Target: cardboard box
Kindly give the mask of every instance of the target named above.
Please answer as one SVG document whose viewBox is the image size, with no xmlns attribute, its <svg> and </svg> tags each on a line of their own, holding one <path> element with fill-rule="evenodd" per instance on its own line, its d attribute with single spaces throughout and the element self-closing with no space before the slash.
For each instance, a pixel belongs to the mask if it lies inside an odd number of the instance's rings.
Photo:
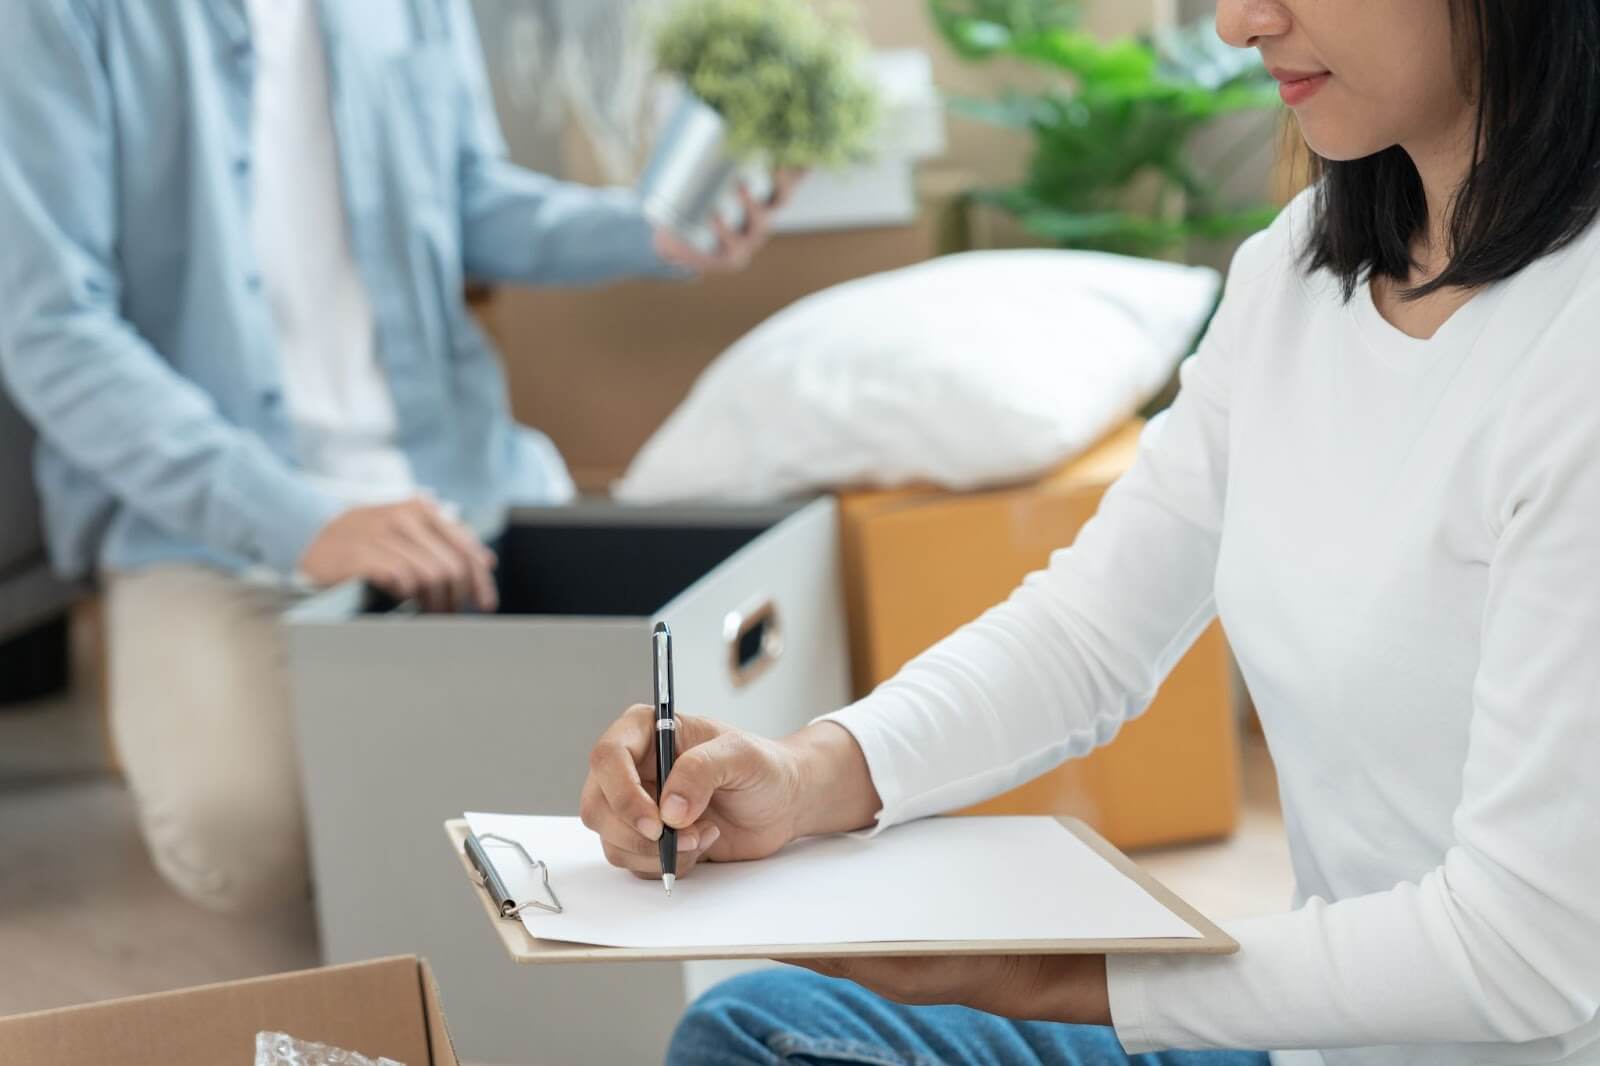
<svg viewBox="0 0 1600 1066">
<path fill-rule="evenodd" d="M 0 1019 L 0 1064 L 21 1066 L 252 1066 L 257 1032 L 274 1031 L 360 1053 L 374 1059 L 382 1055 L 408 1066 L 458 1066 L 427 962 L 407 956 L 157 994 Z"/>
<path fill-rule="evenodd" d="M 1069 544 L 1096 510 L 1106 489 L 1132 464 L 1141 423 L 1130 423 L 1081 457 L 1035 483 L 965 495 L 930 489 L 853 492 L 841 496 L 842 553 L 851 630 L 854 687 L 860 695 L 891 676 L 909 659 L 1007 597 L 1028 573 L 1043 568 L 1054 550 Z M 1087 821 L 1116 846 L 1129 848 L 1224 836 L 1237 824 L 1239 800 L 1237 733 L 1229 655 L 1219 626 L 1214 624 L 1176 667 L 1147 713 L 1125 725 L 1111 745 L 965 813 L 1073 815 Z"/>
</svg>

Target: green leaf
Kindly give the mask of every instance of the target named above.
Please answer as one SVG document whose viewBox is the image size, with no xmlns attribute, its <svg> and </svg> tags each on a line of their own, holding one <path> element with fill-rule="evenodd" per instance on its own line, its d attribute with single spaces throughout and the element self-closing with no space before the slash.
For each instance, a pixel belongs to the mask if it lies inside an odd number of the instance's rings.
<svg viewBox="0 0 1600 1066">
<path fill-rule="evenodd" d="M 1214 205 L 1216 179 L 1190 161 L 1189 147 L 1194 135 L 1225 115 L 1278 109 L 1277 93 L 1254 52 L 1233 49 L 1219 40 L 1208 20 L 1146 37 L 1104 41 L 1078 29 L 1075 20 L 1040 10 L 1048 0 L 929 0 L 934 19 L 959 54 L 985 59 L 1004 54 L 1060 76 L 1050 88 L 1034 93 L 1007 92 L 991 100 L 953 99 L 949 108 L 959 117 L 1030 134 L 1035 141 L 1025 180 L 1012 188 L 980 190 L 974 198 L 1014 215 L 1030 232 L 1054 244 L 1158 255 L 1194 236 L 1232 235 L 1260 228 L 1274 211 L 1258 204 L 1222 211 Z M 1142 212 L 1129 208 L 1129 190 L 1136 185 L 1152 207 Z"/>
<path fill-rule="evenodd" d="M 987 100 L 965 97 L 948 97 L 946 104 L 952 114 L 997 127 L 1019 130 L 1031 130 L 1041 123 L 1048 122 L 1050 117 L 1048 106 L 1041 98 L 1029 94 L 1011 93 L 994 100 Z"/>
<path fill-rule="evenodd" d="M 1007 52 L 1017 34 L 1028 35 L 1048 28 L 1076 26 L 1080 15 L 1080 0 L 930 0 L 929 8 L 932 21 L 957 53 L 968 59 L 983 59 Z"/>
<path fill-rule="evenodd" d="M 1156 62 L 1152 51 L 1133 38 L 1104 43 L 1086 32 L 1058 28 L 1035 33 L 1014 39 L 1010 51 L 1020 58 L 1033 61 L 1072 75 L 1083 85 L 1093 85 L 1103 89 L 1138 89 L 1151 85 L 1156 75 Z"/>
</svg>

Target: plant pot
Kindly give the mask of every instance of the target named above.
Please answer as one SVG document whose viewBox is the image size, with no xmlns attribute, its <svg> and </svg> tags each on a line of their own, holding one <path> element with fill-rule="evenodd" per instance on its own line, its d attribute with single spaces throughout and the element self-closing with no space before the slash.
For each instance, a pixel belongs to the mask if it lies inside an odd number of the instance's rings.
<svg viewBox="0 0 1600 1066">
<path fill-rule="evenodd" d="M 712 252 L 718 243 L 710 222 L 719 215 L 735 232 L 744 226 L 745 214 L 738 192 L 741 182 L 758 202 L 770 199 L 775 187 L 770 168 L 758 160 L 737 160 L 728 154 L 725 122 L 719 113 L 686 89 L 681 89 L 663 125 L 638 187 L 646 216 L 655 224 L 667 228 L 701 251 Z"/>
</svg>

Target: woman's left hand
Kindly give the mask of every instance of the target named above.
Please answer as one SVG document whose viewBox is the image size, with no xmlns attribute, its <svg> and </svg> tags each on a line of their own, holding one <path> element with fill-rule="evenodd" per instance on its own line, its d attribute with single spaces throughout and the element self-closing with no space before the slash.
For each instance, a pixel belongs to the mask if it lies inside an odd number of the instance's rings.
<svg viewBox="0 0 1600 1066">
<path fill-rule="evenodd" d="M 848 979 L 890 1000 L 909 1005 L 962 1005 L 1012 1019 L 1110 1025 L 1111 1019 L 1104 955 L 1075 956 L 859 957 L 801 960 L 795 964 L 825 975 Z"/>
<path fill-rule="evenodd" d="M 743 270 L 769 238 L 771 215 L 788 202 L 794 188 L 803 176 L 803 171 L 785 170 L 774 175 L 774 193 L 765 203 L 758 202 L 742 184 L 738 191 L 745 214 L 744 226 L 736 232 L 719 217 L 712 219 L 712 228 L 718 239 L 717 249 L 709 253 L 700 250 L 666 229 L 657 229 L 656 250 L 667 262 L 697 274 L 729 273 Z"/>
</svg>

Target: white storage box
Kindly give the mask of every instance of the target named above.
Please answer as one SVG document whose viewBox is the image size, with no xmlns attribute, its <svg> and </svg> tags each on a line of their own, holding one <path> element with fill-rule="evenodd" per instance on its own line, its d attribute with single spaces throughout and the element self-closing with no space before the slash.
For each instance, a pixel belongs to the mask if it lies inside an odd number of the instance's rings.
<svg viewBox="0 0 1600 1066">
<path fill-rule="evenodd" d="M 835 504 L 823 501 L 768 508 L 627 508 L 607 503 L 518 511 L 500 548 L 503 612 L 494 616 L 428 616 L 367 613 L 363 589 L 348 585 L 309 600 L 286 616 L 323 952 L 330 963 L 405 952 L 427 957 L 439 978 L 463 1061 L 528 1064 L 658 1062 L 685 1002 L 727 970 L 717 964 L 579 967 L 537 971 L 513 965 L 489 929 L 440 833 L 440 823 L 471 809 L 575 815 L 590 750 L 599 734 L 627 705 L 651 700 L 650 630 L 658 619 L 673 626 L 678 700 L 683 713 L 714 716 L 764 734 L 781 735 L 848 701 L 849 675 Z"/>
</svg>

